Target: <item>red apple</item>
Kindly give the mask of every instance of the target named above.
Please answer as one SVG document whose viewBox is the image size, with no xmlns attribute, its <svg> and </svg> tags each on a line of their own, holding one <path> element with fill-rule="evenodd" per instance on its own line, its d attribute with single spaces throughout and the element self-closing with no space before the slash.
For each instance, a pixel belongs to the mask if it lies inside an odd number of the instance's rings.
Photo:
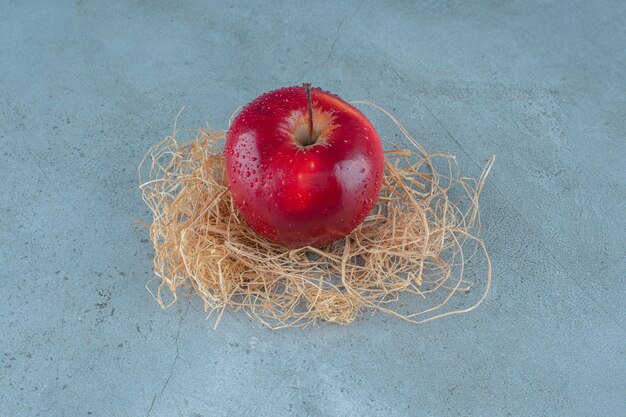
<svg viewBox="0 0 626 417">
<path fill-rule="evenodd" d="M 273 241 L 290 247 L 321 246 L 346 235 L 362 222 L 377 201 L 382 182 L 384 158 L 380 138 L 370 121 L 357 109 L 337 96 L 316 88 L 288 87 L 266 93 L 247 104 L 237 116 L 226 135 L 225 160 L 229 188 L 236 206 L 251 228 Z M 309 115 L 312 115 L 312 129 L 310 133 Z"/>
</svg>

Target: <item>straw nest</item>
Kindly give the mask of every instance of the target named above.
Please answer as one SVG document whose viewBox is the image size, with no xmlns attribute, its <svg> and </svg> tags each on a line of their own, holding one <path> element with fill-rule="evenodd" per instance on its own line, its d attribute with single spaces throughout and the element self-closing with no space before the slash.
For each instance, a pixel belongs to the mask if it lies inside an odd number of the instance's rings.
<svg viewBox="0 0 626 417">
<path fill-rule="evenodd" d="M 490 159 L 478 180 L 462 177 L 455 157 L 441 152 L 427 153 L 401 124 L 387 111 L 372 103 L 360 101 L 352 103 L 372 106 L 387 115 L 411 145 L 411 149 L 391 149 L 385 152 L 385 170 L 382 190 L 377 204 L 363 223 L 347 236 L 325 247 L 287 249 L 269 241 L 249 228 L 233 204 L 226 183 L 222 151 L 225 131 L 200 129 L 193 140 L 182 142 L 177 141 L 177 131 L 150 149 L 139 167 L 140 188 L 143 199 L 153 213 L 149 233 L 155 248 L 154 267 L 158 284 L 149 289 L 163 308 L 175 302 L 178 287 L 191 287 L 202 299 L 209 314 L 217 312 L 216 327 L 225 310 L 240 310 L 271 328 L 308 325 L 323 321 L 347 325 L 365 311 L 380 312 L 418 323 L 472 310 L 484 300 L 491 283 L 491 264 L 484 243 L 479 237 L 480 222 L 478 200 L 494 160 Z"/>
</svg>

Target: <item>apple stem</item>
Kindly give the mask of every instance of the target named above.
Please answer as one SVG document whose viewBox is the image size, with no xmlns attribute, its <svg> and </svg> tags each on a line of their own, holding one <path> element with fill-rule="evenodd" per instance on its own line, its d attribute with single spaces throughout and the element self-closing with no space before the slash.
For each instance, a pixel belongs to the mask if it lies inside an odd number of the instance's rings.
<svg viewBox="0 0 626 417">
<path fill-rule="evenodd" d="M 306 145 L 310 145 L 314 143 L 313 134 L 313 119 L 312 110 L 311 87 L 311 82 L 302 83 L 305 90 L 307 102 L 308 110 L 308 125 L 309 129 L 308 142 Z"/>
</svg>

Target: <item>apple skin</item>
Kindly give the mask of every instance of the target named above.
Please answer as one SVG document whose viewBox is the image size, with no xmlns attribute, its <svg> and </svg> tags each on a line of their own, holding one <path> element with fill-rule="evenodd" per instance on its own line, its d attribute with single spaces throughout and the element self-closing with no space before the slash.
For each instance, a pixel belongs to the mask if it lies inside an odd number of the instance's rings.
<svg viewBox="0 0 626 417">
<path fill-rule="evenodd" d="M 376 203 L 381 188 L 384 164 L 383 148 L 378 134 L 372 124 L 358 109 L 336 96 L 316 88 L 311 89 L 315 143 L 311 145 L 304 143 L 308 138 L 308 109 L 305 87 L 288 87 L 265 93 L 246 105 L 234 120 L 226 135 L 225 155 L 226 175 L 234 203 L 251 228 L 274 242 L 290 247 L 323 246 L 346 235 L 361 223 Z"/>
</svg>

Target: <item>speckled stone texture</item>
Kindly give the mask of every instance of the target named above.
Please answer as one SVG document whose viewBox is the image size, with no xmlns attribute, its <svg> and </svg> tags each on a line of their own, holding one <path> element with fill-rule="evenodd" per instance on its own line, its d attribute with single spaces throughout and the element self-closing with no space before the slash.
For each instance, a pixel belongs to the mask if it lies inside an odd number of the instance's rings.
<svg viewBox="0 0 626 417">
<path fill-rule="evenodd" d="M 626 405 L 626 5 L 624 1 L 425 1 L 214 2 L 182 1 L 125 2 L 0 0 L 0 403 L 0 416 L 406 416 L 624 416 Z M 499 156 L 482 199 L 483 235 L 494 261 L 494 286 L 483 306 L 471 313 L 416 326 L 380 315 L 365 315 L 349 328 L 325 325 L 303 330 L 270 331 L 241 314 L 226 314 L 215 332 L 198 299 L 184 297 L 169 310 L 161 310 L 143 286 L 152 275 L 152 250 L 144 229 L 133 220 L 151 221 L 137 189 L 136 167 L 149 146 L 171 132 L 175 115 L 185 105 L 178 126 L 195 129 L 207 123 L 223 129 L 233 109 L 267 90 L 308 80 L 347 99 L 372 99 L 390 109 L 430 150 L 441 149 L 457 154 L 465 173 L 476 177 L 491 153 Z M 367 111 L 386 137 L 402 140 L 380 116 Z"/>
</svg>

